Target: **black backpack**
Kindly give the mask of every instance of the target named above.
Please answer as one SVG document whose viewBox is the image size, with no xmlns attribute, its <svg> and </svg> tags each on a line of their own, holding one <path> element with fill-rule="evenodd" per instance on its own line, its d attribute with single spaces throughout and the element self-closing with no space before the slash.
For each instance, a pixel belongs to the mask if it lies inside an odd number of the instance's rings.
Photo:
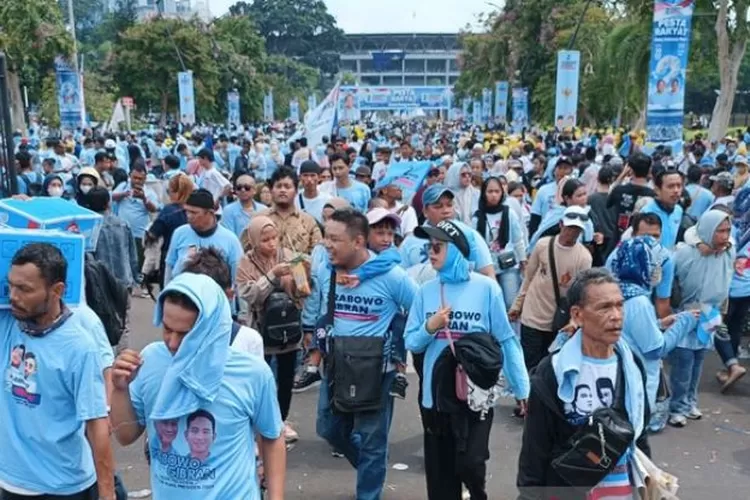
<svg viewBox="0 0 750 500">
<path fill-rule="evenodd" d="M 40 181 L 41 177 L 37 172 L 34 179 L 30 178 L 29 174 L 21 174 L 21 178 L 23 179 L 26 184 L 27 190 L 27 195 L 33 197 L 37 196 L 41 196 L 43 192 L 43 185 Z"/>
<path fill-rule="evenodd" d="M 125 327 L 129 297 L 128 288 L 112 274 L 105 264 L 95 258 L 92 253 L 86 253 L 84 270 L 86 302 L 102 321 L 111 346 L 116 346 L 119 342 Z"/>
<path fill-rule="evenodd" d="M 291 297 L 283 289 L 275 288 L 263 303 L 263 319 L 258 326 L 266 347 L 283 347 L 299 342 L 302 336 L 301 312 Z"/>
</svg>

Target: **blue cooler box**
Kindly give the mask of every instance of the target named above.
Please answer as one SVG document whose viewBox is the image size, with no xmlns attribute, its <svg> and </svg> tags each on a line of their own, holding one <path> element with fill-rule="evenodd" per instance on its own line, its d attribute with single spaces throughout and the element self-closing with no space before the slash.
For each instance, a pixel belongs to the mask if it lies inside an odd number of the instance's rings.
<svg viewBox="0 0 750 500">
<path fill-rule="evenodd" d="M 40 242 L 49 243 L 60 249 L 67 262 L 66 290 L 63 300 L 70 308 L 85 304 L 85 286 L 84 282 L 85 244 L 83 236 L 60 231 L 36 230 L 22 230 L 10 228 L 0 228 L 0 309 L 10 308 L 9 297 L 8 275 L 12 258 L 19 249 L 27 244 Z"/>
<path fill-rule="evenodd" d="M 70 233 L 81 234 L 85 237 L 86 251 L 94 251 L 103 219 L 99 214 L 79 206 L 77 203 L 59 198 L 36 197 L 28 200 L 20 200 L 8 198 L 0 200 L 0 224 L 19 229 L 33 229 L 58 230 Z"/>
</svg>

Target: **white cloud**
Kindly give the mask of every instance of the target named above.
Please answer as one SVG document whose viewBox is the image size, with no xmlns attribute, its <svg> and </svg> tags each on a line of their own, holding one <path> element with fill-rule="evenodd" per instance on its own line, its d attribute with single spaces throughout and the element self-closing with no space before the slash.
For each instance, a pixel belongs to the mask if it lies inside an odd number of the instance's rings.
<svg viewBox="0 0 750 500">
<path fill-rule="evenodd" d="M 476 24 L 476 15 L 496 9 L 489 4 L 502 4 L 502 1 L 490 2 L 482 0 L 325 0 L 329 10 L 337 20 L 338 26 L 347 33 L 456 33 L 468 24 Z M 214 15 L 223 15 L 236 0 L 208 0 L 210 9 Z"/>
</svg>

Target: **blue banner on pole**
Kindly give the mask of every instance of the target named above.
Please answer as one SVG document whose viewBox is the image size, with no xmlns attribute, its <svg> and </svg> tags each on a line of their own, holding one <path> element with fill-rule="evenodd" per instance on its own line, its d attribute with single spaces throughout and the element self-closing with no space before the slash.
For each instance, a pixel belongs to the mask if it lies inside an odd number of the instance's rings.
<svg viewBox="0 0 750 500">
<path fill-rule="evenodd" d="M 474 100 L 472 106 L 472 125 L 482 125 L 482 102 L 479 100 Z"/>
<path fill-rule="evenodd" d="M 228 93 L 227 97 L 228 119 L 228 125 L 240 125 L 241 121 L 240 108 L 240 97 L 238 92 L 233 91 Z"/>
<path fill-rule="evenodd" d="M 514 133 L 521 133 L 524 128 L 528 127 L 528 88 L 512 88 L 512 128 Z"/>
<path fill-rule="evenodd" d="M 180 123 L 187 125 L 191 125 L 196 123 L 195 106 L 194 96 L 193 75 L 192 71 L 178 72 L 178 89 L 179 101 Z"/>
<path fill-rule="evenodd" d="M 662 143 L 669 142 L 679 144 L 682 140 L 684 112 L 684 98 L 692 18 L 694 7 L 694 0 L 657 0 L 654 4 L 653 30 L 649 71 L 647 112 L 647 133 L 649 142 Z"/>
<path fill-rule="evenodd" d="M 580 59 L 580 51 L 558 51 L 557 65 L 556 88 L 555 115 L 555 123 L 558 130 L 575 127 L 577 122 L 577 111 L 579 87 Z"/>
<path fill-rule="evenodd" d="M 469 111 L 471 104 L 471 99 L 467 98 L 463 98 L 462 101 L 461 116 L 463 120 L 467 122 L 470 120 L 470 116 Z"/>
<path fill-rule="evenodd" d="M 404 162 L 397 162 L 388 166 L 387 173 L 385 177 L 376 183 L 375 190 L 379 190 L 383 187 L 390 185 L 396 185 L 400 187 L 402 191 L 404 203 L 409 204 L 426 177 L 428 172 L 432 165 L 432 161 L 406 161 Z"/>
<path fill-rule="evenodd" d="M 273 91 L 269 91 L 264 97 L 263 104 L 263 114 L 265 122 L 270 122 L 274 121 Z"/>
<path fill-rule="evenodd" d="M 314 110 L 317 106 L 317 98 L 316 94 L 311 94 L 308 96 L 307 103 L 307 107 L 308 111 L 310 111 Z"/>
<path fill-rule="evenodd" d="M 79 76 L 62 57 L 58 57 L 55 61 L 58 105 L 60 114 L 60 123 L 62 128 L 70 129 L 74 129 L 82 125 L 82 102 L 81 87 Z"/>
<path fill-rule="evenodd" d="M 484 88 L 482 92 L 482 121 L 484 125 L 490 122 L 492 117 L 492 88 Z"/>
<path fill-rule="evenodd" d="M 289 102 L 289 117 L 290 121 L 295 122 L 299 122 L 299 101 L 295 98 Z"/>
<path fill-rule="evenodd" d="M 509 83 L 506 81 L 501 81 L 496 83 L 495 108 L 495 122 L 505 124 L 507 121 L 507 104 L 509 88 Z"/>
</svg>

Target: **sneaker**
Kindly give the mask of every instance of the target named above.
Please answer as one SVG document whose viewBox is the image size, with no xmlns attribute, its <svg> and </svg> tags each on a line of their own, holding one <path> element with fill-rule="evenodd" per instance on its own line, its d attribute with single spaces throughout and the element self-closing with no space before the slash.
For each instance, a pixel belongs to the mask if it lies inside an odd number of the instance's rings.
<svg viewBox="0 0 750 500">
<path fill-rule="evenodd" d="M 740 346 L 738 350 L 738 356 L 736 356 L 740 359 L 750 359 L 750 346 Z"/>
<path fill-rule="evenodd" d="M 408 381 L 405 375 L 401 373 L 397 373 L 391 386 L 389 391 L 389 395 L 403 400 L 406 396 L 406 390 L 408 386 Z"/>
<path fill-rule="evenodd" d="M 337 458 L 344 458 L 344 454 L 340 452 L 335 449 L 331 449 L 331 453 L 332 457 Z"/>
<path fill-rule="evenodd" d="M 702 412 L 696 407 L 693 407 L 690 411 L 686 416 L 687 419 L 694 420 L 700 420 L 703 416 Z"/>
<path fill-rule="evenodd" d="M 292 391 L 294 393 L 301 393 L 311 388 L 319 386 L 321 383 L 322 378 L 317 367 L 308 365 L 298 380 L 295 380 Z"/>
<path fill-rule="evenodd" d="M 299 440 L 299 436 L 297 432 L 291 427 L 289 423 L 285 423 L 284 430 L 284 434 L 286 443 L 289 444 L 297 442 Z"/>
<path fill-rule="evenodd" d="M 669 421 L 668 421 L 671 426 L 679 428 L 685 427 L 687 424 L 687 419 L 684 415 L 674 414 L 670 416 Z"/>
</svg>

